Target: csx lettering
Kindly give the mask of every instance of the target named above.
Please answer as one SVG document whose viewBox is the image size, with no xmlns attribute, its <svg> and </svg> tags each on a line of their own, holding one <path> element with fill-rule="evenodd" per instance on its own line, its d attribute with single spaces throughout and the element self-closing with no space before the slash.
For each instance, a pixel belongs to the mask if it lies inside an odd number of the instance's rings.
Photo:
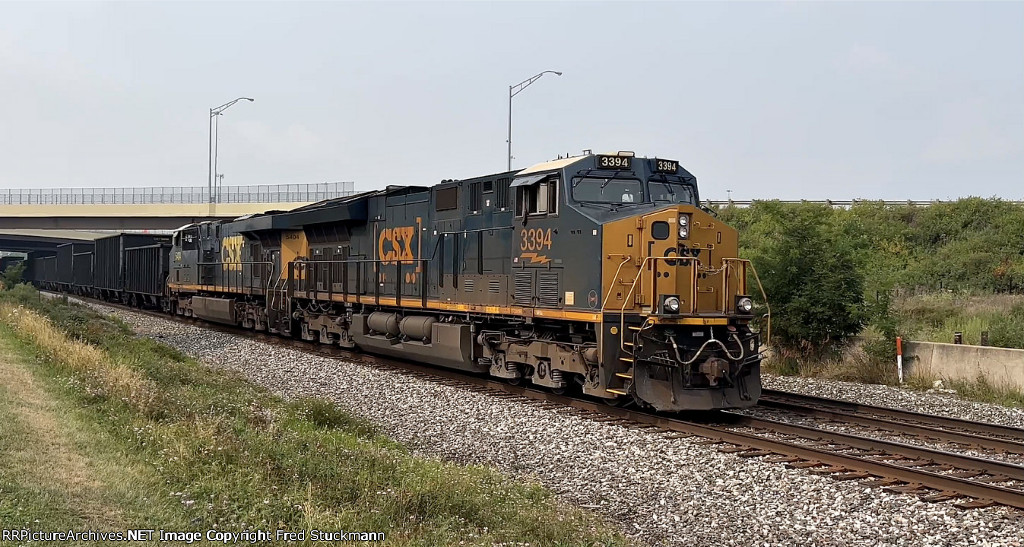
<svg viewBox="0 0 1024 547">
<path fill-rule="evenodd" d="M 222 268 L 226 271 L 230 270 L 234 271 L 238 271 L 242 269 L 242 251 L 244 243 L 244 238 L 240 235 L 236 235 L 223 238 L 222 243 Z"/>
<path fill-rule="evenodd" d="M 412 261 L 416 258 L 414 254 L 412 246 L 416 231 L 416 226 L 405 226 L 407 227 L 386 228 L 381 231 L 378 240 L 378 258 L 382 260 L 382 264 L 391 264 L 395 261 Z"/>
<path fill-rule="evenodd" d="M 545 229 L 537 228 L 535 229 L 522 229 L 520 235 L 520 247 L 521 251 L 537 251 L 547 249 L 551 249 L 552 243 L 551 229 Z"/>
</svg>

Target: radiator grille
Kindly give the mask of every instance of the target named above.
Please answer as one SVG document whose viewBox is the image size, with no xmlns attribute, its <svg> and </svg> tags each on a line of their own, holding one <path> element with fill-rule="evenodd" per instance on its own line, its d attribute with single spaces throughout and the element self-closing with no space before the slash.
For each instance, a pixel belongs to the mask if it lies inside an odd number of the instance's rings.
<svg viewBox="0 0 1024 547">
<path fill-rule="evenodd" d="M 533 287 L 533 271 L 528 272 L 516 272 L 514 275 L 514 302 L 519 305 L 532 305 Z"/>
<path fill-rule="evenodd" d="M 475 279 L 464 279 L 464 290 L 466 293 L 470 293 L 474 292 L 475 283 Z"/>
<path fill-rule="evenodd" d="M 501 294 L 501 284 L 500 280 L 490 280 L 488 283 L 488 292 L 492 294 Z"/>
<path fill-rule="evenodd" d="M 559 276 L 558 272 L 540 272 L 538 275 L 538 289 L 539 305 L 546 307 L 558 307 L 560 298 L 559 281 Z"/>
</svg>

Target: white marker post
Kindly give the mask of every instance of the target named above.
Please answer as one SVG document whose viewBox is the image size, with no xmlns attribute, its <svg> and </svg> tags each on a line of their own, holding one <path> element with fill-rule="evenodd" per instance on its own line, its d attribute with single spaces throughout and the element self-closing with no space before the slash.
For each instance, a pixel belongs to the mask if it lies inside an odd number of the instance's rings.
<svg viewBox="0 0 1024 547">
<path fill-rule="evenodd" d="M 902 384 L 904 380 L 903 358 L 902 353 L 902 341 L 901 337 L 896 337 L 896 347 L 897 359 L 898 377 L 899 383 Z"/>
</svg>

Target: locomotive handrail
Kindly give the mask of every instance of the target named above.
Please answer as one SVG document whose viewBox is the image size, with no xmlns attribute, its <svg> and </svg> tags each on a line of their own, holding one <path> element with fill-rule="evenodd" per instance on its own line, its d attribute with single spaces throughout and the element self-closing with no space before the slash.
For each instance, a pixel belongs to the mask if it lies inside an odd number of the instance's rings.
<svg viewBox="0 0 1024 547">
<path fill-rule="evenodd" d="M 619 310 L 620 318 L 620 351 L 627 351 L 624 346 L 625 342 L 625 326 L 624 322 L 625 310 L 627 303 L 629 303 L 638 282 L 642 280 L 642 274 L 649 261 L 655 266 L 651 269 L 652 287 L 656 286 L 655 280 L 656 265 L 659 260 L 680 260 L 688 262 L 690 264 L 692 284 L 691 297 L 690 312 L 695 314 L 696 308 L 696 289 L 697 285 L 696 266 L 696 259 L 692 257 L 669 256 L 655 257 L 647 256 L 641 263 L 631 285 L 630 290 L 627 294 Z"/>
<path fill-rule="evenodd" d="M 252 266 L 257 265 L 270 267 L 270 273 L 272 274 L 274 266 L 274 261 L 198 261 L 196 266 L 216 266 L 237 265 L 241 267 L 237 272 L 241 274 L 241 281 L 234 283 L 235 282 L 207 284 L 208 285 L 230 289 L 238 289 L 240 293 L 245 288 L 251 290 L 255 288 L 259 288 L 269 292 L 270 287 L 269 278 L 266 287 L 258 287 L 252 283 L 257 277 L 253 272 Z M 244 266 L 250 266 L 248 276 L 250 281 L 249 285 L 244 283 L 246 275 Z M 207 285 L 199 282 L 199 278 L 197 276 L 197 285 Z"/>
<path fill-rule="evenodd" d="M 696 314 L 697 284 L 696 267 L 697 263 L 695 257 L 663 256 L 661 257 L 645 257 L 641 263 L 621 307 L 617 310 L 620 315 L 620 332 L 624 333 L 620 337 L 620 350 L 625 352 L 625 326 L 624 322 L 625 310 L 639 282 L 642 290 L 642 274 L 649 261 L 652 265 L 651 274 L 652 291 L 656 288 L 657 261 L 678 260 L 686 260 L 690 265 L 692 282 L 691 291 L 690 314 Z M 741 279 L 744 294 L 746 291 L 746 267 L 748 266 L 753 273 L 767 310 L 766 318 L 767 320 L 765 345 L 770 344 L 771 334 L 771 312 L 767 297 L 755 268 L 749 259 L 735 258 L 723 258 L 723 267 L 720 271 L 724 270 L 723 281 L 722 311 L 727 314 L 730 310 L 726 295 L 728 291 L 728 273 L 731 268 L 731 263 L 743 263 L 743 276 Z M 628 260 L 628 258 L 619 265 L 620 269 Z M 618 280 L 618 269 L 614 279 Z M 605 308 L 602 304 L 602 314 Z M 610 297 L 611 289 L 607 295 Z M 657 296 L 655 292 L 652 296 Z M 651 303 L 653 309 L 654 302 Z"/>
<path fill-rule="evenodd" d="M 611 296 L 611 292 L 613 291 L 615 286 L 614 284 L 617 280 L 622 267 L 633 259 L 631 255 L 623 255 L 619 253 L 615 254 L 610 254 L 608 258 L 615 256 L 622 256 L 624 257 L 617 268 L 613 278 L 615 281 L 609 283 L 609 289 L 601 303 L 601 307 L 600 312 L 602 316 L 606 308 L 606 305 Z"/>
<path fill-rule="evenodd" d="M 767 346 L 770 342 L 771 336 L 771 311 L 769 302 L 767 296 L 755 267 L 749 259 L 735 258 L 722 259 L 731 262 L 740 262 L 744 264 L 744 274 L 743 278 L 744 284 L 744 293 L 746 293 L 746 267 L 749 266 L 752 273 L 753 273 L 767 310 L 767 312 L 765 316 L 767 320 L 765 345 Z"/>
<path fill-rule="evenodd" d="M 289 262 L 289 272 L 288 276 L 289 290 L 293 290 L 293 281 L 306 280 L 306 273 L 313 270 L 312 280 L 314 285 L 314 291 L 303 288 L 304 292 L 326 292 L 329 298 L 333 298 L 334 290 L 334 271 L 332 267 L 327 269 L 326 291 L 315 290 L 316 282 L 320 280 L 317 266 L 340 264 L 344 267 L 342 273 L 342 294 L 347 299 L 352 293 L 348 289 L 348 264 L 356 264 L 356 297 L 362 296 L 363 264 L 373 264 L 374 270 L 374 304 L 380 305 L 381 291 L 380 266 L 394 264 L 396 268 L 395 292 L 396 306 L 400 306 L 402 299 L 402 290 L 406 284 L 402 275 L 402 266 L 406 264 L 417 264 L 421 265 L 420 276 L 420 288 L 421 306 L 426 308 L 428 295 L 428 266 L 431 259 L 354 259 L 332 260 L 312 260 L 307 257 L 300 257 L 293 261 Z M 299 277 L 294 276 L 294 268 L 296 264 L 301 272 Z"/>
</svg>

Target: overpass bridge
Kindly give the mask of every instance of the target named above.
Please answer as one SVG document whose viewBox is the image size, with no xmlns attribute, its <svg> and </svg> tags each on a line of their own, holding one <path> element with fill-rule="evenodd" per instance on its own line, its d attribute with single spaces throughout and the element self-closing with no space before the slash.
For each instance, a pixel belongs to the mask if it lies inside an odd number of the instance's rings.
<svg viewBox="0 0 1024 547">
<path fill-rule="evenodd" d="M 0 190 L 0 230 L 171 230 L 192 222 L 230 219 L 245 215 L 275 210 L 288 210 L 320 201 L 355 194 L 353 182 L 329 182 L 327 183 L 237 186 L 227 186 L 216 189 L 212 199 L 206 188 L 192 187 L 19 189 Z"/>
</svg>

